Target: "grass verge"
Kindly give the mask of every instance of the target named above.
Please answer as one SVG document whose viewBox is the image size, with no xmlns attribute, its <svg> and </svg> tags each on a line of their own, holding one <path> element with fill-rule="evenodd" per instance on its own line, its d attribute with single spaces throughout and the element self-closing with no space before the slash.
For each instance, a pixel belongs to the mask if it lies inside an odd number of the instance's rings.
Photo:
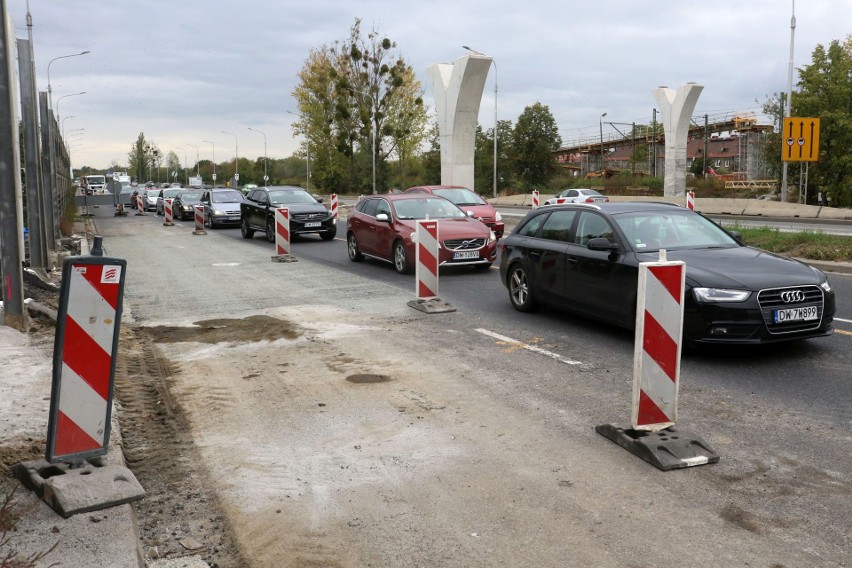
<svg viewBox="0 0 852 568">
<path fill-rule="evenodd" d="M 744 244 L 772 252 L 797 257 L 816 260 L 846 262 L 852 261 L 852 237 L 840 235 L 832 235 L 814 231 L 788 232 L 783 232 L 775 228 L 765 227 L 748 227 L 736 226 L 732 229 L 741 233 Z"/>
</svg>

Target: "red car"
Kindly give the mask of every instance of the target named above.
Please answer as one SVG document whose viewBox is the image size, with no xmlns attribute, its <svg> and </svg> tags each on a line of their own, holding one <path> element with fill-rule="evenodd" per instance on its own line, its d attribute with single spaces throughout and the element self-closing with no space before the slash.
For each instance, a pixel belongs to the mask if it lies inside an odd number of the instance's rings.
<svg viewBox="0 0 852 568">
<path fill-rule="evenodd" d="M 493 230 L 498 240 L 502 237 L 505 227 L 500 213 L 489 203 L 470 189 L 459 186 L 416 186 L 407 189 L 405 193 L 426 193 L 440 196 L 452 202 L 465 212 L 488 226 Z"/>
<path fill-rule="evenodd" d="M 482 223 L 470 217 L 452 203 L 440 197 L 418 193 L 406 193 L 364 197 L 347 216 L 347 247 L 350 260 L 357 262 L 368 256 L 392 263 L 399 273 L 413 273 L 415 261 L 415 250 L 413 239 L 417 220 L 430 219 L 438 220 L 438 234 L 440 243 L 439 266 L 470 265 L 488 269 L 496 258 L 496 237 L 493 231 Z"/>
</svg>

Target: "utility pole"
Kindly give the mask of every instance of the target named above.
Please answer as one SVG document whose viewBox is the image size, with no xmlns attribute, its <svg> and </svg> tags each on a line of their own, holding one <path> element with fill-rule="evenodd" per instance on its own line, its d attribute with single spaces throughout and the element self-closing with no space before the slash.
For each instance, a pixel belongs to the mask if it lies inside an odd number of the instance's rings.
<svg viewBox="0 0 852 568">
<path fill-rule="evenodd" d="M 23 229 L 20 212 L 20 161 L 18 141 L 18 119 L 14 102 L 15 88 L 13 66 L 15 56 L 13 52 L 14 38 L 9 37 L 10 26 L 2 25 L 0 29 L 0 92 L 4 96 L 0 96 L 0 266 L 3 278 L 2 294 L 3 302 L 4 324 L 21 331 L 27 330 L 23 299 L 22 245 Z M 0 16 L 4 25 L 7 20 L 6 0 L 0 0 Z"/>
</svg>

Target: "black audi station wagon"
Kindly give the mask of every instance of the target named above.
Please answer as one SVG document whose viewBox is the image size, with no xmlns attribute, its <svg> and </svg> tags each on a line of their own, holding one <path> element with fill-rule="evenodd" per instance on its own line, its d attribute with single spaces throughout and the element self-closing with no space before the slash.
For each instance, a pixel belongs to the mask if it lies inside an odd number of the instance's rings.
<svg viewBox="0 0 852 568">
<path fill-rule="evenodd" d="M 502 243 L 500 273 L 512 304 L 518 311 L 530 311 L 541 303 L 632 329 L 636 319 L 638 264 L 658 261 L 661 248 L 667 251 L 667 259 L 685 261 L 684 339 L 689 345 L 719 343 L 755 344 L 794 340 L 830 335 L 835 309 L 835 295 L 824 273 L 804 263 L 741 244 L 736 233 L 729 232 L 697 212 L 669 203 L 633 202 L 557 205 L 531 211 Z"/>
</svg>

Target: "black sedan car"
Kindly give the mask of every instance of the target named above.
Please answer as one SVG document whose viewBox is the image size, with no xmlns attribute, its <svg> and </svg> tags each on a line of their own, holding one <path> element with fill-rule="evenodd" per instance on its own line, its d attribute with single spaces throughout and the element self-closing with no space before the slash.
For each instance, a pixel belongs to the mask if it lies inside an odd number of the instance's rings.
<svg viewBox="0 0 852 568">
<path fill-rule="evenodd" d="M 174 197 L 173 206 L 173 219 L 180 220 L 194 219 L 195 213 L 194 208 L 201 204 L 202 191 L 198 190 L 183 190 Z"/>
<path fill-rule="evenodd" d="M 261 187 L 252 189 L 247 195 L 245 201 L 240 204 L 241 214 L 241 233 L 244 238 L 251 239 L 256 231 L 263 231 L 269 242 L 274 242 L 276 233 L 274 216 L 276 208 L 289 208 L 290 235 L 294 236 L 314 233 L 319 235 L 324 240 L 331 240 L 336 237 L 336 220 L 329 210 L 310 194 L 300 187 L 292 186 L 281 186 L 279 187 Z"/>
<path fill-rule="evenodd" d="M 502 243 L 500 274 L 514 308 L 527 312 L 542 303 L 632 329 L 636 322 L 638 264 L 658 261 L 661 248 L 667 250 L 667 259 L 686 262 L 686 284 L 684 306 L 684 338 L 688 345 L 719 343 L 758 344 L 831 335 L 835 304 L 834 293 L 824 273 L 801 262 L 742 245 L 735 232 L 731 234 L 698 213 L 669 203 L 613 203 L 556 205 L 531 211 Z"/>
</svg>

